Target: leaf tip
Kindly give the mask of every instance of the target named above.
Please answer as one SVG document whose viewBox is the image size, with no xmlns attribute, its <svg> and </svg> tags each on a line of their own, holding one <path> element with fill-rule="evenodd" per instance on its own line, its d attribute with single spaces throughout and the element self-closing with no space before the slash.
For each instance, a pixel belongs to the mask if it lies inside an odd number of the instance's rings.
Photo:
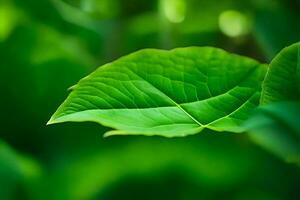
<svg viewBox="0 0 300 200">
<path fill-rule="evenodd" d="M 116 130 L 111 130 L 113 131 L 106 131 L 108 132 L 104 133 L 103 138 L 105 138 L 116 135 L 119 135 Z"/>
<path fill-rule="evenodd" d="M 103 138 L 106 138 L 112 136 L 109 134 L 106 133 L 108 132 L 104 133 Z"/>
<path fill-rule="evenodd" d="M 50 119 L 46 124 L 46 126 L 53 124 L 53 121 Z"/>
<path fill-rule="evenodd" d="M 77 86 L 78 85 L 74 85 L 72 86 L 67 89 L 69 91 L 73 91 Z"/>
<path fill-rule="evenodd" d="M 49 125 L 56 124 L 57 123 L 56 119 L 52 116 L 46 124 L 48 126 Z"/>
</svg>

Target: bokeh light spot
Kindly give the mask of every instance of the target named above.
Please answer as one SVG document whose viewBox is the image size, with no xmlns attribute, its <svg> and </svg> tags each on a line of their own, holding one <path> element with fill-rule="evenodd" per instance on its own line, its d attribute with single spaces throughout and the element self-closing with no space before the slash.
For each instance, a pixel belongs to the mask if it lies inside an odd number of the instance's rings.
<svg viewBox="0 0 300 200">
<path fill-rule="evenodd" d="M 248 34 L 250 31 L 251 27 L 251 23 L 249 18 L 245 15 L 237 11 L 233 10 L 229 10 L 222 12 L 219 17 L 219 27 L 222 32 L 226 35 L 230 37 L 236 37 Z"/>
<path fill-rule="evenodd" d="M 173 23 L 180 23 L 184 21 L 186 13 L 186 4 L 185 0 L 161 0 L 161 5 L 163 13 L 168 20 Z"/>
<path fill-rule="evenodd" d="M 17 14 L 13 7 L 6 5 L 0 5 L 0 41 L 2 41 L 6 39 L 12 31 L 15 26 L 17 21 L 16 16 Z"/>
</svg>

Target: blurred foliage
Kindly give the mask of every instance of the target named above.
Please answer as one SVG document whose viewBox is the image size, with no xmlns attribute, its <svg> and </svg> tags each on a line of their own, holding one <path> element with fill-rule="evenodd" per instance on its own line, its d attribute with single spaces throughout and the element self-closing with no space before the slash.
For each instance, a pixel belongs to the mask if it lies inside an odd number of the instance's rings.
<svg viewBox="0 0 300 200">
<path fill-rule="evenodd" d="M 1 176 L 0 183 L 0 189 L 1 199 L 10 199 L 21 198 L 24 196 L 30 197 L 30 191 L 34 188 L 37 181 L 41 175 L 42 171 L 38 163 L 31 158 L 27 156 L 21 155 L 16 152 L 10 147 L 2 141 L 0 141 L 0 178 Z"/>
<path fill-rule="evenodd" d="M 284 162 L 254 145 L 246 135 L 235 135 L 223 133 L 205 133 L 194 136 L 169 140 L 157 137 L 114 137 L 106 139 L 100 138 L 105 131 L 103 127 L 90 123 L 77 124 L 73 123 L 46 127 L 46 123 L 55 109 L 67 95 L 66 90 L 98 66 L 126 54 L 142 48 L 162 48 L 167 49 L 180 46 L 214 46 L 264 61 L 268 61 L 283 47 L 300 40 L 300 2 L 296 0 L 254 0 L 242 1 L 226 0 L 220 1 L 188 0 L 55 0 L 0 0 L 0 83 L 1 87 L 0 110 L 0 199 L 167 199 L 234 199 L 238 200 L 259 199 L 299 199 L 299 189 L 300 171 L 296 166 Z M 247 30 L 228 35 L 227 29 L 243 30 L 246 22 Z M 229 11 L 234 13 L 243 20 L 228 15 Z M 221 30 L 221 24 L 227 28 Z"/>
<path fill-rule="evenodd" d="M 300 167 L 300 130 L 299 126 L 300 120 L 299 116 L 300 110 L 300 103 L 296 101 L 286 102 L 275 103 L 265 106 L 261 107 L 259 111 L 248 121 L 247 126 L 250 132 L 250 137 L 257 143 L 263 146 L 268 149 L 275 154 L 278 155 L 288 162 L 297 163 Z"/>
</svg>

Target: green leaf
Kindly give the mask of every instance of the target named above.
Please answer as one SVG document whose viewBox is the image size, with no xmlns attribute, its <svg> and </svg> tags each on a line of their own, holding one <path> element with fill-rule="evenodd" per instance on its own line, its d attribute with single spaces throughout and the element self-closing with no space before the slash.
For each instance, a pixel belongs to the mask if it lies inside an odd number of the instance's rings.
<svg viewBox="0 0 300 200">
<path fill-rule="evenodd" d="M 299 116 L 300 110 L 300 43 L 296 43 L 284 49 L 275 57 L 271 63 L 262 87 L 261 108 L 245 123 L 245 127 L 250 134 L 249 135 L 254 141 L 275 154 L 289 162 L 300 164 L 300 130 L 299 126 L 300 120 Z"/>
<path fill-rule="evenodd" d="M 262 95 L 261 102 L 262 104 L 266 104 L 274 102 L 294 100 L 300 100 L 300 43 L 296 43 L 284 49 L 275 57 L 271 63 L 264 82 L 263 85 Z"/>
<path fill-rule="evenodd" d="M 71 121 L 92 121 L 116 129 L 105 134 L 107 135 L 128 134 L 159 135 L 169 137 L 190 135 L 198 133 L 205 128 L 219 131 L 242 132 L 243 128 L 239 127 L 257 105 L 260 97 L 261 83 L 265 75 L 266 67 L 251 59 L 231 54 L 219 49 L 208 47 L 190 47 L 175 49 L 170 51 L 147 49 L 126 56 L 112 63 L 106 64 L 79 82 L 65 101 L 57 110 L 48 123 L 50 124 Z"/>
<path fill-rule="evenodd" d="M 300 126 L 299 128 L 300 120 L 299 116 L 300 110 L 300 102 L 298 101 L 293 102 L 289 101 L 285 102 L 274 103 L 263 106 L 260 107 L 253 117 L 248 120 L 245 126 L 248 131 L 251 138 L 257 143 L 271 152 L 282 158 L 288 162 L 296 163 L 300 166 Z"/>
</svg>

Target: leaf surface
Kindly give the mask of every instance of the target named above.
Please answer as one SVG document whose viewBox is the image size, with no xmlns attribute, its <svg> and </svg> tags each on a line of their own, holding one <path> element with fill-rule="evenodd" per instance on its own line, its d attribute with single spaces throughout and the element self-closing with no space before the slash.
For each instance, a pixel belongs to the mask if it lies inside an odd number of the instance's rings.
<svg viewBox="0 0 300 200">
<path fill-rule="evenodd" d="M 263 86 L 261 102 L 263 104 L 267 104 L 275 102 L 283 101 L 300 100 L 300 43 L 296 43 L 282 50 L 272 61 L 270 65 L 264 81 Z"/>
<path fill-rule="evenodd" d="M 175 49 L 170 51 L 149 49 L 139 51 L 98 68 L 95 72 L 84 78 L 74 87 L 72 92 L 51 118 L 49 124 L 70 121 L 92 121 L 116 129 L 105 134 L 107 135 L 128 134 L 159 135 L 168 137 L 181 136 L 199 133 L 202 129 L 207 128 L 218 131 L 242 132 L 244 130 L 239 125 L 244 121 L 258 104 L 260 96 L 261 85 L 267 67 L 249 58 L 231 54 L 219 49 L 208 47 L 191 47 Z"/>
</svg>

